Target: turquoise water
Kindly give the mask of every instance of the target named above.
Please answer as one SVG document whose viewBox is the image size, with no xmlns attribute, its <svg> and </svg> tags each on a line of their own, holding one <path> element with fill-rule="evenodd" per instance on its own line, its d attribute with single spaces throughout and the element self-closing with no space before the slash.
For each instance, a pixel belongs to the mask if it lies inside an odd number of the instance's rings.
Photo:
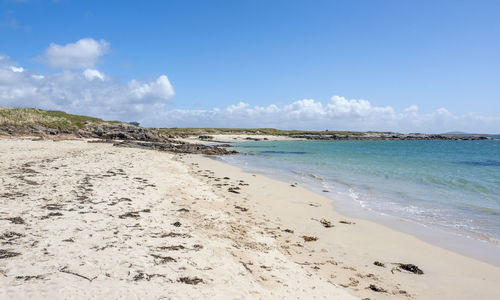
<svg viewBox="0 0 500 300">
<path fill-rule="evenodd" d="M 426 225 L 436 225 L 449 229 L 454 232 L 500 245 L 500 141 L 263 141 L 235 143 L 235 148 L 243 154 L 224 157 L 227 162 L 240 166 L 247 171 L 257 171 L 308 187 L 319 192 L 327 190 L 326 196 L 343 198 L 344 204 L 367 211 L 414 221 Z"/>
</svg>

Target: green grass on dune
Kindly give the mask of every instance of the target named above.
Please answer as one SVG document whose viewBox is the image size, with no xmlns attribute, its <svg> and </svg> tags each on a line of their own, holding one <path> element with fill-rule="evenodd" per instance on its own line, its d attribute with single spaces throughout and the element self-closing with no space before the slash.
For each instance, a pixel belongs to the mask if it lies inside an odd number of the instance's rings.
<svg viewBox="0 0 500 300">
<path fill-rule="evenodd" d="M 181 135 L 222 135 L 237 134 L 260 135 L 276 135 L 280 136 L 299 135 L 363 135 L 363 132 L 345 131 L 313 131 L 291 130 L 280 130 L 272 128 L 257 128 L 253 129 L 231 128 L 163 128 L 159 130 L 163 133 L 176 136 Z"/>
<path fill-rule="evenodd" d="M 86 123 L 99 123 L 104 121 L 98 118 L 68 114 L 61 111 L 50 111 L 32 108 L 0 108 L 0 126 L 10 126 L 19 127 L 36 125 L 62 130 L 74 130 L 84 128 Z"/>
<path fill-rule="evenodd" d="M 9 126 L 17 127 L 34 126 L 41 126 L 66 131 L 76 130 L 84 128 L 86 124 L 111 123 L 120 123 L 117 121 L 104 121 L 98 118 L 70 114 L 60 111 L 50 111 L 33 108 L 0 108 L 0 127 Z M 208 135 L 240 134 L 255 135 L 274 135 L 279 136 L 302 135 L 364 135 L 364 132 L 346 131 L 314 131 L 292 130 L 280 130 L 272 128 L 256 128 L 252 129 L 234 128 L 162 128 L 158 130 L 163 134 L 176 136 L 185 135 L 193 136 Z"/>
</svg>

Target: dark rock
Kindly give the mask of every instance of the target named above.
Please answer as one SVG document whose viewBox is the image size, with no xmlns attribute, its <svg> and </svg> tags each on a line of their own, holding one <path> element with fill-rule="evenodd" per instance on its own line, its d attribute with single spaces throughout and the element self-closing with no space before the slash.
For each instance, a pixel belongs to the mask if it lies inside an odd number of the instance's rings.
<svg viewBox="0 0 500 300">
<path fill-rule="evenodd" d="M 199 136 L 199 139 L 204 140 L 211 140 L 215 137 L 211 136 L 205 136 L 207 135 L 203 136 Z"/>
<path fill-rule="evenodd" d="M 153 142 L 145 142 L 131 141 L 130 140 L 126 141 L 116 142 L 112 145 L 120 147 L 137 148 L 146 149 L 166 151 L 170 152 L 179 153 L 201 154 L 212 155 L 219 155 L 234 154 L 238 152 L 234 151 L 229 151 L 223 148 L 219 148 L 215 146 L 211 146 L 194 144 L 167 142 L 163 143 Z"/>
</svg>

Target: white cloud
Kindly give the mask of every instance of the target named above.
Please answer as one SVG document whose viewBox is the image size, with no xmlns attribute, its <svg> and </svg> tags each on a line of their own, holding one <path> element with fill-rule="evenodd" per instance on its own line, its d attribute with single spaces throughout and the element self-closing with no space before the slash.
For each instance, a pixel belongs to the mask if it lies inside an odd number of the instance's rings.
<svg viewBox="0 0 500 300">
<path fill-rule="evenodd" d="M 181 109 L 161 111 L 154 115 L 150 116 L 149 121 L 156 126 L 171 127 L 239 127 L 256 128 L 271 127 L 284 129 L 339 130 L 358 130 L 362 131 L 375 130 L 386 131 L 439 133 L 458 130 L 488 133 L 489 132 L 497 132 L 500 127 L 500 117 L 485 117 L 474 114 L 454 115 L 442 108 L 430 113 L 424 114 L 418 113 L 419 109 L 415 104 L 398 113 L 391 107 L 385 106 L 374 106 L 367 100 L 348 99 L 338 96 L 333 96 L 330 101 L 321 102 L 310 99 L 299 100 L 285 105 L 280 106 L 273 104 L 266 106 L 252 106 L 245 102 L 241 102 L 229 106 L 224 109 L 191 110 Z"/>
<path fill-rule="evenodd" d="M 92 68 L 98 61 L 100 57 L 109 52 L 109 43 L 103 40 L 97 41 L 91 38 L 83 38 L 74 43 L 69 43 L 65 45 L 60 45 L 52 43 L 50 45 L 45 51 L 43 55 L 42 60 L 52 67 L 67 69 L 77 69 Z"/>
<path fill-rule="evenodd" d="M 138 121 L 147 126 L 165 127 L 271 127 L 283 129 L 342 130 L 371 130 L 413 132 L 431 132 L 466 131 L 498 133 L 500 126 L 500 117 L 488 117 L 471 113 L 457 116 L 445 108 L 441 108 L 429 113 L 422 113 L 417 105 L 413 105 L 399 112 L 389 106 L 377 106 L 364 99 L 349 99 L 339 96 L 334 96 L 327 101 L 319 101 L 312 99 L 304 99 L 281 105 L 253 106 L 245 102 L 238 102 L 223 108 L 216 107 L 202 110 L 172 109 L 168 105 L 175 92 L 167 76 L 163 75 L 155 79 L 147 81 L 133 80 L 124 83 L 118 82 L 96 70 L 89 68 L 82 72 L 66 70 L 55 74 L 37 74 L 27 70 L 18 72 L 11 68 L 14 64 L 7 56 L 0 56 L 0 106 L 15 107 L 32 107 L 62 110 L 71 113 L 94 116 L 110 120 Z"/>
<path fill-rule="evenodd" d="M 95 79 L 99 79 L 102 81 L 104 80 L 105 76 L 99 71 L 95 69 L 86 69 L 85 71 L 84 69 L 83 75 L 84 75 L 86 79 L 91 81 Z"/>
<path fill-rule="evenodd" d="M 14 72 L 20 73 L 24 72 L 24 68 L 23 67 L 19 67 L 11 66 L 10 69 Z"/>
<path fill-rule="evenodd" d="M 168 99 L 174 96 L 175 92 L 170 82 L 169 81 L 167 76 L 161 75 L 156 81 L 149 83 L 145 83 L 141 84 L 136 80 L 132 80 L 129 84 L 132 94 L 138 99 L 142 99 L 146 97 L 153 97 L 161 99 Z"/>
<path fill-rule="evenodd" d="M 158 111 L 164 110 L 165 106 L 173 95 L 173 88 L 167 77 L 163 75 L 153 81 L 143 81 L 133 80 L 127 83 L 118 82 L 94 69 L 88 69 L 83 72 L 63 71 L 59 73 L 42 75 L 33 73 L 28 70 L 21 72 L 14 72 L 11 68 L 12 63 L 8 57 L 0 57 L 0 106 L 11 107 L 33 107 L 66 111 L 72 113 L 100 117 L 106 119 L 117 119 L 127 121 L 133 121 L 141 119 Z M 143 87 L 144 91 L 138 99 L 137 92 L 134 86 Z"/>
</svg>

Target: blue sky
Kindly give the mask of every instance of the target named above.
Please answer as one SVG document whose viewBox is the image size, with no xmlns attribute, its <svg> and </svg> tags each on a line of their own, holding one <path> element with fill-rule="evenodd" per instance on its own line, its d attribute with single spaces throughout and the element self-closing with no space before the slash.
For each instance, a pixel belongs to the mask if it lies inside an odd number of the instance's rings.
<svg viewBox="0 0 500 300">
<path fill-rule="evenodd" d="M 500 1 L 166 1 L 135 2 L 129 1 L 25 1 L 0 1 L 0 65 L 6 71 L 0 77 L 0 106 L 31 106 L 94 115 L 105 118 L 140 121 L 147 126 L 176 126 L 275 127 L 279 128 L 380 130 L 441 132 L 451 130 L 500 132 Z"/>
</svg>

